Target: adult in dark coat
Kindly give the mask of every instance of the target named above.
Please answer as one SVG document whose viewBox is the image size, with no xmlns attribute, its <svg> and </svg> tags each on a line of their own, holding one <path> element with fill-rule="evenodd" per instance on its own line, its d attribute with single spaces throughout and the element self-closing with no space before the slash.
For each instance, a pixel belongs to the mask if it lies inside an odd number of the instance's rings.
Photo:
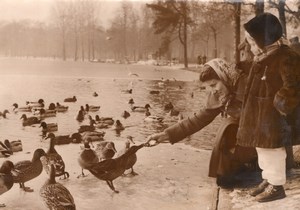
<svg viewBox="0 0 300 210">
<path fill-rule="evenodd" d="M 300 144 L 299 132 L 300 134 L 300 109 L 299 105 L 300 97 L 300 56 L 284 43 L 281 24 L 275 16 L 269 13 L 264 13 L 248 21 L 244 26 L 247 40 L 251 46 L 251 50 L 255 56 L 253 65 L 250 71 L 245 91 L 239 129 L 237 134 L 238 139 L 237 144 L 247 147 L 255 147 L 257 151 L 259 165 L 262 170 L 262 178 L 265 180 L 256 188 L 249 193 L 256 197 L 257 201 L 262 202 L 277 200 L 285 197 L 285 192 L 283 186 L 286 181 L 286 168 L 285 161 L 286 155 L 285 146 Z"/>
<path fill-rule="evenodd" d="M 207 90 L 208 94 L 206 101 L 206 107 L 202 109 L 196 114 L 173 125 L 164 130 L 163 132 L 151 135 L 147 140 L 150 145 L 152 140 L 156 144 L 164 142 L 176 143 L 193 134 L 199 131 L 203 128 L 211 123 L 218 115 L 222 114 L 223 118 L 222 123 L 217 133 L 215 141 L 216 143 L 212 152 L 209 167 L 209 177 L 217 177 L 217 184 L 222 185 L 234 184 L 232 178 L 245 164 L 256 160 L 256 152 L 254 148 L 236 146 L 236 136 L 244 91 L 247 76 L 247 72 L 239 70 L 227 64 L 227 62 L 222 59 L 217 58 L 210 61 L 205 64 L 201 73 L 200 74 L 200 80 Z M 249 70 L 249 62 L 243 63 L 239 64 L 240 69 Z"/>
</svg>

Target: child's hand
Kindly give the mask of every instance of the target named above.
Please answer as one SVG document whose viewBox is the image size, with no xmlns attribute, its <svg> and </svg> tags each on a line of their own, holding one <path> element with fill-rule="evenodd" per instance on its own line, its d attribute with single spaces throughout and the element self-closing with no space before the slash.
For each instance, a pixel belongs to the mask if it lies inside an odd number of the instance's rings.
<svg viewBox="0 0 300 210">
<path fill-rule="evenodd" d="M 169 142 L 169 138 L 168 134 L 164 132 L 160 132 L 160 133 L 153 134 L 151 135 L 147 138 L 147 142 L 145 144 L 146 147 L 152 147 L 157 145 L 161 143 L 165 143 Z"/>
</svg>

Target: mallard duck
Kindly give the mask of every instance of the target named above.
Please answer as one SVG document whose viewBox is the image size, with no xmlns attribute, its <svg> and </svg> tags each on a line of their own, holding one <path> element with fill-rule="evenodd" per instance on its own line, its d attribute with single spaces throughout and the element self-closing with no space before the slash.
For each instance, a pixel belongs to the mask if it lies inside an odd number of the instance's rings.
<svg viewBox="0 0 300 210">
<path fill-rule="evenodd" d="M 56 109 L 56 105 L 54 103 L 50 103 L 48 109 L 49 110 L 55 110 Z"/>
<path fill-rule="evenodd" d="M 109 141 L 104 141 L 97 144 L 96 147 L 95 151 L 100 160 L 110 159 L 114 156 L 117 151 L 113 142 Z"/>
<path fill-rule="evenodd" d="M 26 105 L 32 108 L 36 108 L 37 109 L 43 107 L 44 107 L 44 100 L 42 99 L 40 99 L 36 102 L 32 102 L 26 101 Z"/>
<path fill-rule="evenodd" d="M 153 94 L 155 94 L 156 95 L 160 93 L 160 91 L 156 90 L 152 90 L 148 93 Z"/>
<path fill-rule="evenodd" d="M 42 120 L 36 117 L 27 117 L 26 114 L 23 114 L 20 119 L 23 119 L 22 125 L 25 126 L 30 126 L 34 124 L 39 124 L 41 121 Z"/>
<path fill-rule="evenodd" d="M 130 113 L 125 110 L 124 111 L 121 115 L 121 117 L 123 117 L 124 119 L 128 119 L 126 118 L 130 117 Z"/>
<path fill-rule="evenodd" d="M 11 151 L 10 145 L 7 145 L 1 141 L 0 142 L 0 157 L 9 157 L 12 153 L 13 155 L 12 149 Z"/>
<path fill-rule="evenodd" d="M 78 130 L 79 133 L 82 133 L 86 131 L 94 131 L 95 129 L 95 125 L 94 127 L 95 122 L 96 121 L 92 120 L 90 121 L 90 125 L 81 125 Z"/>
<path fill-rule="evenodd" d="M 76 102 L 77 100 L 76 96 L 71 97 L 73 98 L 66 98 L 65 97 L 64 102 Z"/>
<path fill-rule="evenodd" d="M 146 117 L 151 115 L 150 111 L 148 110 L 146 110 L 145 115 Z"/>
<path fill-rule="evenodd" d="M 48 150 L 46 154 L 41 160 L 44 168 L 47 174 L 51 173 L 50 172 L 50 165 L 53 164 L 55 165 L 56 172 L 55 176 L 58 177 L 63 175 L 65 179 L 69 177 L 69 173 L 65 171 L 65 164 L 62 158 L 57 152 L 54 147 L 55 143 L 55 136 L 53 133 L 49 133 L 46 139 L 50 139 L 50 145 Z"/>
<path fill-rule="evenodd" d="M 62 105 L 58 102 L 57 101 L 55 110 L 58 112 L 64 112 L 68 111 L 69 106 L 68 108 L 68 106 L 64 106 Z"/>
<path fill-rule="evenodd" d="M 6 149 L 6 151 L 1 151 L 7 153 L 10 155 L 14 154 L 13 153 L 12 147 L 8 139 L 5 139 L 3 144 L 1 140 L 0 142 L 1 150 L 4 149 Z"/>
<path fill-rule="evenodd" d="M 112 190 L 116 193 L 120 192 L 116 190 L 113 184 L 113 180 L 117 178 L 122 175 L 125 171 L 127 166 L 128 158 L 132 155 L 136 153 L 140 148 L 144 147 L 144 144 L 142 144 L 138 146 L 133 146 L 124 154 L 114 159 L 107 159 L 97 163 L 91 164 L 93 165 L 87 169 L 96 177 L 101 180 L 104 180 L 110 188 Z"/>
<path fill-rule="evenodd" d="M 129 90 L 122 90 L 123 94 L 124 93 L 132 94 L 132 89 L 127 89 Z"/>
<path fill-rule="evenodd" d="M 121 120 L 116 120 L 115 124 L 114 125 L 114 130 L 119 131 L 126 129 L 125 128 L 121 122 L 119 121 Z"/>
<path fill-rule="evenodd" d="M 16 152 L 23 151 L 23 148 L 21 140 L 10 141 L 6 139 L 4 142 L 4 144 L 8 146 L 9 145 L 10 145 L 12 152 Z"/>
<path fill-rule="evenodd" d="M 15 112 L 19 111 L 22 112 L 31 112 L 31 107 L 27 106 L 23 107 L 19 107 L 17 103 L 14 103 L 13 106 L 14 107 L 13 110 Z"/>
<path fill-rule="evenodd" d="M 130 105 L 134 104 L 134 100 L 131 98 L 128 102 L 128 104 L 132 104 Z"/>
<path fill-rule="evenodd" d="M 38 110 L 37 109 L 34 113 L 40 117 L 41 118 L 56 117 L 56 110 L 46 110 L 42 108 L 43 109 Z"/>
<path fill-rule="evenodd" d="M 135 171 L 134 173 L 133 167 L 137 160 L 137 156 L 135 152 L 133 155 L 132 153 L 132 155 L 128 157 L 128 160 L 126 166 L 126 170 L 131 169 L 131 170 L 130 174 L 134 175 L 138 175 Z M 133 137 L 131 136 L 127 136 L 127 139 L 125 143 L 125 148 L 119 152 L 117 157 L 119 157 L 127 152 L 130 148 L 130 143 L 136 144 L 135 143 L 133 140 Z"/>
<path fill-rule="evenodd" d="M 76 118 L 77 121 L 82 122 L 84 119 L 84 114 L 82 110 L 79 110 L 77 115 Z"/>
<path fill-rule="evenodd" d="M 58 131 L 58 127 L 57 123 L 51 123 L 41 122 L 40 127 L 42 127 L 42 136 L 44 136 L 49 132 L 51 132 Z"/>
<path fill-rule="evenodd" d="M 77 133 L 74 133 L 70 135 L 71 141 L 73 143 L 81 143 L 82 141 L 82 135 L 80 133 L 76 132 Z"/>
<path fill-rule="evenodd" d="M 98 95 L 95 91 L 93 94 L 94 97 L 97 97 Z"/>
<path fill-rule="evenodd" d="M 70 135 L 57 135 L 59 136 L 55 136 L 55 145 L 57 145 L 68 144 L 72 142 L 72 139 Z"/>
<path fill-rule="evenodd" d="M 82 137 L 86 137 L 91 136 L 92 137 L 93 136 L 102 137 L 103 138 L 105 134 L 105 132 L 103 131 L 86 131 L 82 133 Z"/>
<path fill-rule="evenodd" d="M 29 181 L 35 178 L 40 175 L 43 169 L 43 166 L 41 162 L 40 158 L 46 155 L 45 151 L 42 149 L 36 149 L 33 155 L 33 156 L 32 160 L 26 160 L 20 161 L 15 164 L 15 170 L 13 171 L 13 175 L 14 183 L 19 183 L 20 187 L 21 188 L 26 192 L 33 192 L 33 189 L 29 188 L 30 187 L 25 187 L 25 182 Z"/>
<path fill-rule="evenodd" d="M 0 195 L 10 190 L 12 187 L 14 183 L 12 173 L 13 168 L 14 170 L 14 164 L 10 161 L 4 161 L 2 164 L 1 168 L 0 166 Z M 5 207 L 5 204 L 0 204 L 0 207 Z"/>
<path fill-rule="evenodd" d="M 114 123 L 114 121 L 112 117 L 101 117 L 100 119 L 99 115 L 97 115 L 95 116 L 95 120 L 98 124 L 98 122 L 102 122 L 108 124 L 109 125 L 113 125 Z"/>
<path fill-rule="evenodd" d="M 151 115 L 147 116 L 145 119 L 144 117 L 144 121 L 151 122 L 162 122 L 163 121 L 163 117 L 161 117 L 154 115 Z"/>
<path fill-rule="evenodd" d="M 39 193 L 48 209 L 63 210 L 76 210 L 76 206 L 75 205 L 74 200 L 69 190 L 55 180 L 56 171 L 55 170 L 55 166 L 51 164 L 50 167 L 49 178 L 41 188 Z"/>
<path fill-rule="evenodd" d="M 10 112 L 9 111 L 5 109 L 3 112 L 0 112 L 0 117 L 3 116 L 1 117 L 6 118 L 6 114 Z"/>
<path fill-rule="evenodd" d="M 132 111 L 139 112 L 145 112 L 150 108 L 152 107 L 148 104 L 147 103 L 144 107 L 142 106 L 132 106 L 131 109 Z"/>
<path fill-rule="evenodd" d="M 87 104 L 84 106 L 86 106 L 85 109 L 86 112 L 94 112 L 99 111 L 100 107 L 101 106 L 95 106 Z"/>
<path fill-rule="evenodd" d="M 170 116 L 178 116 L 180 112 L 177 110 L 173 108 L 172 108 L 169 113 Z"/>
<path fill-rule="evenodd" d="M 87 169 L 88 168 L 92 165 L 91 164 L 99 162 L 99 159 L 95 151 L 91 149 L 89 143 L 91 140 L 89 137 L 88 139 L 84 141 L 84 148 L 80 155 L 78 159 L 78 162 L 80 166 L 82 169 L 82 173 L 77 177 L 84 176 L 85 176 L 83 169 Z"/>
</svg>

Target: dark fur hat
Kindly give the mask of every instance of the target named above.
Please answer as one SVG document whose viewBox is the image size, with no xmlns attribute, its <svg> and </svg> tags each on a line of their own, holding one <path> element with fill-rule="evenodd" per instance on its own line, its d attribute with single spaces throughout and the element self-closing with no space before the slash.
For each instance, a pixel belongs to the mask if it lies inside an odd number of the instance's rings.
<svg viewBox="0 0 300 210">
<path fill-rule="evenodd" d="M 251 20 L 244 24 L 245 29 L 255 41 L 258 46 L 262 49 L 266 46 L 272 44 L 278 40 L 282 37 L 283 33 L 282 27 L 277 17 L 269 13 L 263 13 L 251 19 Z"/>
</svg>

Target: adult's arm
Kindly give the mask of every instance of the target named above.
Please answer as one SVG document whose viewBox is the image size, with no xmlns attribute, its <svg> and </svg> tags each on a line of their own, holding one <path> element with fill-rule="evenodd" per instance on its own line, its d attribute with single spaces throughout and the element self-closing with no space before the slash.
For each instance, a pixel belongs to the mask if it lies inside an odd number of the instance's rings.
<svg viewBox="0 0 300 210">
<path fill-rule="evenodd" d="M 182 140 L 188 136 L 193 134 L 200 130 L 212 122 L 215 118 L 215 117 L 219 115 L 221 111 L 220 108 L 216 108 L 218 109 L 205 109 L 201 110 L 196 114 L 193 116 L 179 122 L 171 126 L 164 130 L 164 132 L 168 135 L 170 143 L 173 144 L 177 142 Z"/>
</svg>

